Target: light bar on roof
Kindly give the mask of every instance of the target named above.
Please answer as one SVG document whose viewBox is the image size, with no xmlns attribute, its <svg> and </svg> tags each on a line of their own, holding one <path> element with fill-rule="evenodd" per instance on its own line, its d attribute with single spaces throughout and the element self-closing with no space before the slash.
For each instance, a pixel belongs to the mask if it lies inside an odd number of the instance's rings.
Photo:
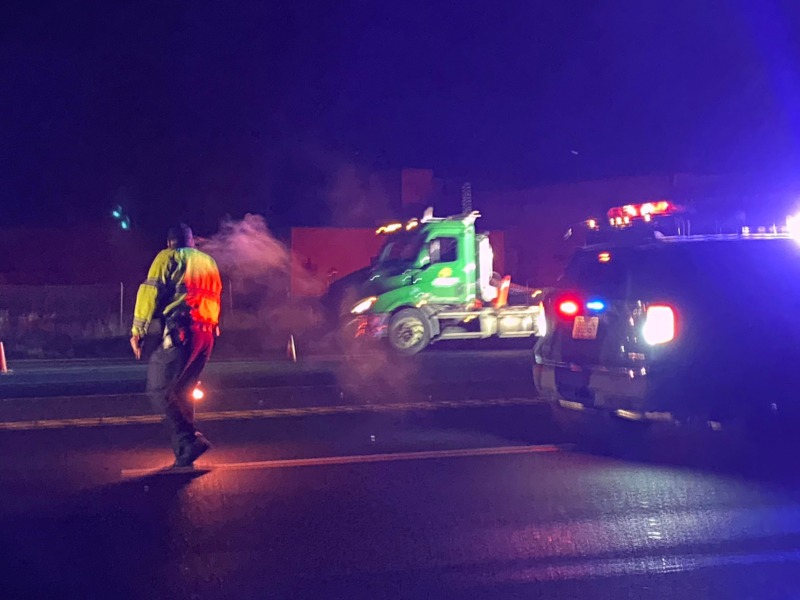
<svg viewBox="0 0 800 600">
<path fill-rule="evenodd" d="M 650 202 L 639 204 L 632 204 L 611 208 L 608 213 L 609 218 L 626 217 L 633 218 L 638 217 L 642 217 L 646 215 L 653 215 L 668 214 L 675 211 L 674 205 L 667 201 L 660 201 L 656 202 Z"/>
<path fill-rule="evenodd" d="M 800 213 L 795 215 L 791 215 L 786 217 L 785 231 L 791 236 L 795 239 L 800 241 Z"/>
<path fill-rule="evenodd" d="M 638 204 L 631 204 L 612 208 L 608 211 L 607 216 L 616 223 L 623 222 L 628 219 L 658 215 L 664 215 L 673 213 L 677 211 L 677 207 L 668 201 L 657 201 Z"/>
</svg>

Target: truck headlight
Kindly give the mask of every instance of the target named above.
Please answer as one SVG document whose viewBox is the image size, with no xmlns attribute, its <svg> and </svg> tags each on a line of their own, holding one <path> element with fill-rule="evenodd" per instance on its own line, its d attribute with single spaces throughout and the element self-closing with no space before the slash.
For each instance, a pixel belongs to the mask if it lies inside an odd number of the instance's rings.
<svg viewBox="0 0 800 600">
<path fill-rule="evenodd" d="M 370 310 L 377 300 L 377 297 L 369 297 L 359 301 L 351 310 L 351 314 L 362 314 Z"/>
</svg>

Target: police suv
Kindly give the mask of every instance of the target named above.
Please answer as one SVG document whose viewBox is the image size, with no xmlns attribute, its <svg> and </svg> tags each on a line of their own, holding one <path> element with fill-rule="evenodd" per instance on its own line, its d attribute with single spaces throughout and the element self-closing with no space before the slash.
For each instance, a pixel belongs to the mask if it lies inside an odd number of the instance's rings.
<svg viewBox="0 0 800 600">
<path fill-rule="evenodd" d="M 555 287 L 546 291 L 543 298 L 545 335 L 535 345 L 534 381 L 540 394 L 550 399 L 561 422 L 580 423 L 584 431 L 610 421 L 663 422 L 697 425 L 715 430 L 731 426 L 755 427 L 800 416 L 800 245 L 791 233 L 791 225 L 753 230 L 741 226 L 735 234 L 690 235 L 688 219 L 669 201 L 612 208 L 602 228 L 594 220 L 587 222 L 595 239 L 576 252 Z"/>
</svg>

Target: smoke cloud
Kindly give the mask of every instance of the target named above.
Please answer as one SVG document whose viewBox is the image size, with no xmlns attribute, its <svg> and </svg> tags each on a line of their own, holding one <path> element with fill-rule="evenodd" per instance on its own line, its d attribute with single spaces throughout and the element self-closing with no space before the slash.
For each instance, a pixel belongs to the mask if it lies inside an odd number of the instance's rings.
<svg viewBox="0 0 800 600">
<path fill-rule="evenodd" d="M 241 221 L 226 219 L 221 225 L 219 232 L 210 238 L 202 240 L 197 244 L 201 249 L 215 258 L 221 268 L 231 277 L 245 281 L 267 283 L 277 274 L 288 272 L 291 265 L 291 256 L 286 247 L 270 233 L 265 219 L 261 215 L 247 214 Z"/>
<path fill-rule="evenodd" d="M 293 257 L 289 249 L 271 233 L 264 217 L 248 213 L 242 220 L 225 219 L 216 235 L 197 241 L 198 248 L 211 255 L 217 261 L 224 279 L 225 307 L 223 311 L 223 331 L 236 332 L 237 340 L 247 338 L 247 346 L 262 350 L 284 349 L 289 335 L 295 335 L 301 357 L 307 352 L 338 350 L 345 358 L 336 371 L 339 384 L 348 395 L 378 399 L 407 394 L 416 376 L 416 361 L 400 361 L 384 344 L 363 342 L 338 331 L 325 331 L 325 314 L 318 299 L 297 296 L 316 289 L 320 282 L 303 268 L 302 257 Z M 289 289 L 293 281 L 295 290 Z"/>
<path fill-rule="evenodd" d="M 278 347 L 286 342 L 288 335 L 305 336 L 321 324 L 322 317 L 316 302 L 292 298 L 292 284 L 297 295 L 304 295 L 319 287 L 319 283 L 294 260 L 288 248 L 271 233 L 264 218 L 260 215 L 248 214 L 241 220 L 225 219 L 218 232 L 209 238 L 198 240 L 198 248 L 211 255 L 217 262 L 224 279 L 223 323 L 227 328 L 248 331 L 259 337 L 262 347 Z"/>
</svg>

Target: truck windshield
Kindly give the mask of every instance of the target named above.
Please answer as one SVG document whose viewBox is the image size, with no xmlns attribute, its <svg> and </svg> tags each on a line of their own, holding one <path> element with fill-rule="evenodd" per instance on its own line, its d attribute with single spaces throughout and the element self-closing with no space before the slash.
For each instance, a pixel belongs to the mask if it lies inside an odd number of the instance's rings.
<svg viewBox="0 0 800 600">
<path fill-rule="evenodd" d="M 418 257 L 426 238 L 418 232 L 402 232 L 390 236 L 381 249 L 378 255 L 378 263 L 410 263 L 415 261 Z"/>
</svg>

